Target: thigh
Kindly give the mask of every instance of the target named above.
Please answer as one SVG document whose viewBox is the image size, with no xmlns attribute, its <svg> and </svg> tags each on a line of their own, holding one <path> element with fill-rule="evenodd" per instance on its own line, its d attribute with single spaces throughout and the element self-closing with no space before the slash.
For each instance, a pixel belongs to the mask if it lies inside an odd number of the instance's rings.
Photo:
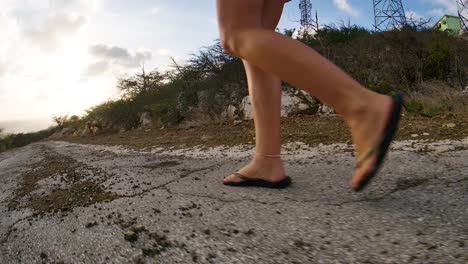
<svg viewBox="0 0 468 264">
<path fill-rule="evenodd" d="M 263 28 L 268 29 L 275 30 L 278 24 L 282 14 L 285 2 L 282 0 L 264 0 L 264 4 L 262 16 L 262 24 Z"/>
<path fill-rule="evenodd" d="M 262 28 L 262 22 L 264 3 L 267 0 L 217 0 L 217 13 L 219 29 L 220 29 L 221 39 L 226 33 L 248 28 Z"/>
</svg>

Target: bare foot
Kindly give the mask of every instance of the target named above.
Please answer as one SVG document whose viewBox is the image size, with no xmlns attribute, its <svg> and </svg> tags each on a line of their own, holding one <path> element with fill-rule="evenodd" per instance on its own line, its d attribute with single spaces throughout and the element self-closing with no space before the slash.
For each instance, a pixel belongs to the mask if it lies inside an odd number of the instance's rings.
<svg viewBox="0 0 468 264">
<path fill-rule="evenodd" d="M 388 119 L 391 112 L 392 100 L 389 96 L 377 95 L 375 99 L 368 103 L 364 109 L 348 124 L 351 128 L 352 138 L 356 148 L 356 157 L 357 159 L 375 146 L 381 139 Z M 374 168 L 377 157 L 377 153 L 374 153 L 371 157 L 365 160 L 353 173 L 350 183 L 351 187 L 355 189 L 359 186 L 365 175 Z"/>
<path fill-rule="evenodd" d="M 251 162 L 237 172 L 250 178 L 255 178 L 260 179 L 271 182 L 279 182 L 285 178 L 285 170 L 283 166 L 281 158 L 273 158 L 269 157 L 255 156 Z M 238 182 L 245 181 L 238 177 L 233 174 L 231 174 L 224 179 L 224 182 Z"/>
</svg>

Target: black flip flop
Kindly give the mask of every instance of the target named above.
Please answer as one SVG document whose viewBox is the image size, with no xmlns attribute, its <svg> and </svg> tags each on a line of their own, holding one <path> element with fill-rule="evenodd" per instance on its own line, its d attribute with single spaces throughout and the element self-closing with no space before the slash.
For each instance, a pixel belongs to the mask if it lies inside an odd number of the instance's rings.
<svg viewBox="0 0 468 264">
<path fill-rule="evenodd" d="M 403 106 L 403 94 L 399 92 L 392 97 L 393 104 L 391 112 L 381 141 L 373 148 L 360 158 L 358 160 L 357 165 L 357 169 L 359 167 L 377 151 L 377 159 L 374 168 L 365 175 L 363 179 L 360 183 L 358 187 L 353 189 L 357 192 L 362 191 L 370 182 L 375 176 L 382 165 L 385 157 L 389 149 L 391 143 L 396 133 L 401 115 L 401 111 Z"/>
<path fill-rule="evenodd" d="M 232 173 L 244 181 L 238 182 L 223 182 L 224 185 L 238 187 L 263 187 L 268 188 L 279 189 L 284 188 L 288 186 L 292 183 L 291 179 L 288 175 L 285 178 L 278 182 L 271 182 L 260 179 L 255 178 L 251 178 L 236 172 Z"/>
</svg>

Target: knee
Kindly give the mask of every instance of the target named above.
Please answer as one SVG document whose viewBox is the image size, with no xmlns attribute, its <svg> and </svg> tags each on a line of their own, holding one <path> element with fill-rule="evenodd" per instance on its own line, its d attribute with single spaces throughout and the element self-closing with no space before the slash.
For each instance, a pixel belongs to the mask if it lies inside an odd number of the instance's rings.
<svg viewBox="0 0 468 264">
<path fill-rule="evenodd" d="M 226 52 L 234 56 L 239 57 L 240 51 L 242 47 L 242 40 L 241 35 L 239 30 L 226 30 L 222 32 L 221 31 L 221 35 L 220 42 L 221 40 L 221 45 Z"/>
</svg>

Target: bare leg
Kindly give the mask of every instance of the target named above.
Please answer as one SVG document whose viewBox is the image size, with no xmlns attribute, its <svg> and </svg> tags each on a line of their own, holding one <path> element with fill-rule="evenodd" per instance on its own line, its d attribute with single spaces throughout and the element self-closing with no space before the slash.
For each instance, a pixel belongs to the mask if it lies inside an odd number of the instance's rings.
<svg viewBox="0 0 468 264">
<path fill-rule="evenodd" d="M 266 72 L 259 68 L 244 60 L 244 64 L 248 81 L 250 99 L 253 109 L 256 137 L 256 152 L 264 154 L 275 155 L 280 154 L 281 142 L 280 116 L 281 106 L 281 82 L 279 78 L 270 73 Z M 284 178 L 285 172 L 281 158 L 275 158 L 256 155 L 248 165 L 238 171 L 240 173 L 249 177 L 260 178 L 268 181 L 275 182 L 279 181 Z M 284 4 L 280 1 L 276 0 L 266 0 L 263 10 L 262 21 L 263 28 L 274 31 L 280 19 Z M 236 182 L 243 181 L 239 178 L 232 175 L 225 178 L 225 181 Z"/>
<path fill-rule="evenodd" d="M 385 127 L 385 121 L 388 117 L 391 104 L 391 100 L 388 96 L 380 95 L 364 88 L 332 63 L 307 46 L 284 35 L 262 28 L 260 19 L 264 4 L 266 0 L 217 0 L 221 39 L 226 50 L 238 57 L 248 61 L 265 71 L 270 72 L 312 94 L 335 109 L 344 119 L 350 128 L 358 155 L 364 153 L 377 142 Z M 356 187 L 367 171 L 371 170 L 376 159 L 375 155 L 355 171 L 352 177 L 351 186 Z"/>
</svg>

